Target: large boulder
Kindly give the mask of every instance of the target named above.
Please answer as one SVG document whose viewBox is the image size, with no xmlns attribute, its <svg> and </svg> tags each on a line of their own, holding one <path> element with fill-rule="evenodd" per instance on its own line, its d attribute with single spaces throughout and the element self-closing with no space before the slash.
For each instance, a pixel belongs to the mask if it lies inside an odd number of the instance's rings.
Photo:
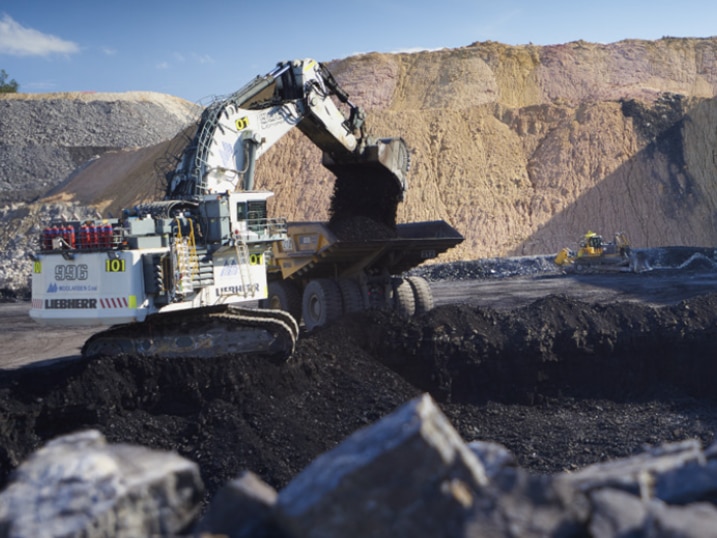
<svg viewBox="0 0 717 538">
<path fill-rule="evenodd" d="M 201 508 L 202 484 L 197 465 L 175 454 L 127 445 L 108 445 L 100 432 L 89 430 L 57 438 L 37 451 L 14 472 L 8 487 L 0 495 L 0 536 L 19 538 L 44 536 L 121 537 L 131 538 L 154 535 L 172 535 L 180 532 L 193 521 Z"/>
</svg>

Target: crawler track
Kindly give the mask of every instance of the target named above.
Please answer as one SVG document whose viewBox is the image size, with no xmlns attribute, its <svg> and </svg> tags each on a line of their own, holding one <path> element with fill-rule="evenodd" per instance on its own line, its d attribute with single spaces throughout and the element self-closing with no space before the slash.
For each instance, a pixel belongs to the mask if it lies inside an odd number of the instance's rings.
<svg viewBox="0 0 717 538">
<path fill-rule="evenodd" d="M 219 305 L 210 307 L 159 314 L 150 317 L 146 322 L 115 326 L 91 336 L 82 347 L 82 357 L 113 356 L 128 354 L 146 357 L 156 356 L 169 357 L 217 358 L 240 354 L 256 354 L 268 356 L 273 360 L 286 361 L 293 355 L 299 327 L 293 317 L 283 311 L 247 308 L 230 305 Z"/>
</svg>

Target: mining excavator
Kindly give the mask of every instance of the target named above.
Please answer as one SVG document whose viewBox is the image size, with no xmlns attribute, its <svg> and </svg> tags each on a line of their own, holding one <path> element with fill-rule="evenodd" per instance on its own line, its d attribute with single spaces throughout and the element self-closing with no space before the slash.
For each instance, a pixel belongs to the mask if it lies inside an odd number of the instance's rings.
<svg viewBox="0 0 717 538">
<path fill-rule="evenodd" d="M 415 277 L 400 277 L 400 273 L 460 243 L 464 238 L 445 222 L 395 224 L 397 204 L 403 200 L 409 163 L 408 149 L 402 138 L 372 138 L 365 134 L 363 109 L 353 104 L 324 65 L 310 59 L 282 62 L 266 75 L 257 77 L 240 90 L 206 107 L 167 177 L 164 199 L 125 210 L 120 217 L 50 222 L 41 232 L 39 247 L 33 256 L 31 317 L 42 324 L 111 326 L 89 338 L 82 351 L 84 357 L 124 354 L 170 357 L 215 357 L 223 355 L 257 353 L 285 360 L 293 353 L 301 320 L 309 331 L 346 312 L 389 305 L 406 314 L 429 309 L 433 302 L 427 282 Z M 259 157 L 295 126 L 323 151 L 322 164 L 336 175 L 330 222 L 290 223 L 284 218 L 267 216 L 267 201 L 274 193 L 254 188 L 255 166 Z"/>
</svg>

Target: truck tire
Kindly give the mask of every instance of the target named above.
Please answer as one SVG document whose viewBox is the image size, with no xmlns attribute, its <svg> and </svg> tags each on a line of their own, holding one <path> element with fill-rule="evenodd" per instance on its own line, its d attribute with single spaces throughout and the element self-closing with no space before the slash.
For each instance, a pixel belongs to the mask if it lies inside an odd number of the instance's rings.
<svg viewBox="0 0 717 538">
<path fill-rule="evenodd" d="M 413 288 L 407 279 L 397 277 L 392 279 L 394 302 L 394 308 L 397 313 L 403 317 L 408 318 L 415 314 L 416 308 Z"/>
<path fill-rule="evenodd" d="M 420 315 L 433 309 L 434 305 L 434 301 L 431 288 L 428 282 L 425 278 L 418 276 L 409 276 L 407 279 L 411 286 L 413 291 L 415 303 L 415 313 Z"/>
<path fill-rule="evenodd" d="M 299 288 L 292 281 L 284 280 L 269 281 L 268 288 L 268 297 L 260 302 L 260 307 L 263 308 L 283 310 L 292 315 L 299 324 L 301 320 L 302 310 L 302 297 Z"/>
<path fill-rule="evenodd" d="M 340 289 L 343 306 L 343 313 L 352 313 L 362 311 L 365 309 L 365 303 L 362 291 L 358 283 L 353 280 L 345 278 L 342 278 L 337 281 Z"/>
<path fill-rule="evenodd" d="M 302 304 L 302 314 L 305 327 L 309 331 L 324 325 L 330 321 L 336 319 L 342 315 L 342 300 L 340 290 L 336 281 L 328 278 L 321 278 L 310 281 L 304 289 Z"/>
</svg>

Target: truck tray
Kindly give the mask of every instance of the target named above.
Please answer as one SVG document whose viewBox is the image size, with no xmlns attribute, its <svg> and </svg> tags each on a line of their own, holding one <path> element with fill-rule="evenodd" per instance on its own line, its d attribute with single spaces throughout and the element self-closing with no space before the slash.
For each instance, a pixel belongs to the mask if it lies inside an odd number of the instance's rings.
<svg viewBox="0 0 717 538">
<path fill-rule="evenodd" d="M 395 237 L 370 239 L 352 240 L 338 239 L 325 222 L 288 223 L 289 240 L 275 250 L 274 257 L 282 272 L 283 278 L 311 278 L 348 276 L 362 270 L 386 270 L 391 274 L 400 274 L 460 244 L 465 238 L 445 221 L 428 221 L 401 224 L 397 224 Z"/>
</svg>

